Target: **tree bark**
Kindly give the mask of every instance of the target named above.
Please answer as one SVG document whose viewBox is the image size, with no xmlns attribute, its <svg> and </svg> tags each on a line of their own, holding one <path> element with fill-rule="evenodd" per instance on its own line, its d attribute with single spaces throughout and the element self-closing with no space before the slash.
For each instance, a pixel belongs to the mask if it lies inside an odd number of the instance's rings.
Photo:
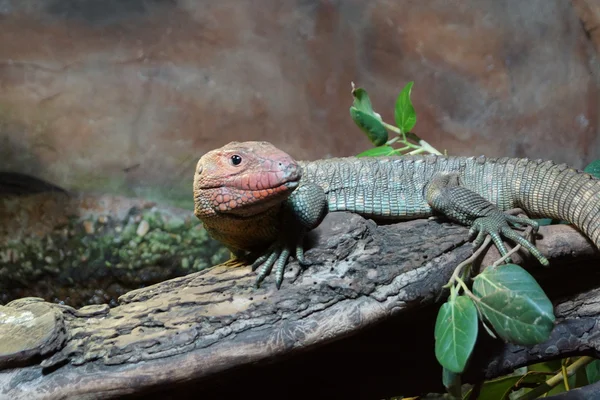
<svg viewBox="0 0 600 400">
<path fill-rule="evenodd" d="M 313 264 L 302 272 L 295 261 L 290 264 L 282 290 L 276 290 L 271 276 L 257 289 L 253 287 L 255 275 L 248 267 L 233 268 L 222 265 L 123 294 L 117 307 L 90 306 L 77 309 L 24 298 L 0 308 L 0 318 L 6 319 L 0 327 L 0 399 L 113 398 L 128 395 L 171 395 L 180 397 L 227 398 L 260 392 L 260 398 L 342 397 L 369 398 L 441 390 L 441 372 L 433 353 L 433 328 L 441 291 L 456 266 L 473 253 L 464 227 L 438 220 L 418 220 L 381 226 L 350 213 L 332 213 L 308 239 L 306 258 Z M 600 254 L 589 241 L 569 225 L 542 227 L 536 245 L 551 262 L 551 268 L 543 268 L 529 257 L 513 258 L 535 275 L 556 305 L 557 325 L 547 343 L 527 348 L 489 339 L 483 331 L 464 379 L 471 380 L 496 377 L 526 364 L 577 354 L 599 355 L 600 343 L 600 274 L 596 267 Z M 490 248 L 481 264 L 486 266 L 499 256 Z"/>
</svg>

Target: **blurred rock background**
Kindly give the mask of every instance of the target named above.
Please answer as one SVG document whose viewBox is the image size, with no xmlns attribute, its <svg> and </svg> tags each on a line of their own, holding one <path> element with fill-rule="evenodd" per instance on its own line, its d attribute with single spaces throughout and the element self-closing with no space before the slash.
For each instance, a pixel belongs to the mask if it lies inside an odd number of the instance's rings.
<svg viewBox="0 0 600 400">
<path fill-rule="evenodd" d="M 353 155 L 371 146 L 349 117 L 351 80 L 369 91 L 377 111 L 393 122 L 393 104 L 398 91 L 410 80 L 416 81 L 412 92 L 418 118 L 415 132 L 439 149 L 447 149 L 450 154 L 547 158 L 581 167 L 599 156 L 600 0 L 432 0 L 428 1 L 388 0 L 0 0 L 0 170 L 31 174 L 69 189 L 139 196 L 190 208 L 193 170 L 197 159 L 206 151 L 234 140 L 268 140 L 300 159 Z"/>
</svg>

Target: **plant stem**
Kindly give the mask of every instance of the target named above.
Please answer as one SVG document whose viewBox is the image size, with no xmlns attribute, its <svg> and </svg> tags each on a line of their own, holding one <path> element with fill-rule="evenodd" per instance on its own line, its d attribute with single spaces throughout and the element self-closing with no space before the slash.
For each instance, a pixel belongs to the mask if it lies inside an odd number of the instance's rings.
<svg viewBox="0 0 600 400">
<path fill-rule="evenodd" d="M 496 267 L 502 263 L 513 254 L 520 250 L 521 246 L 522 245 L 518 244 L 516 246 L 509 251 L 503 256 L 497 260 L 492 264 L 492 267 Z"/>
<path fill-rule="evenodd" d="M 479 256 L 488 246 L 491 242 L 491 237 L 487 236 L 485 240 L 481 246 L 467 259 L 460 263 L 455 269 L 449 281 L 444 287 L 445 288 L 451 287 L 458 278 L 462 270 L 466 265 L 470 264 L 479 257 Z"/>
<path fill-rule="evenodd" d="M 475 302 L 476 302 L 479 300 L 470 290 L 465 283 L 461 278 L 456 278 L 456 282 L 460 285 L 463 290 L 464 294 L 469 297 Z"/>
<path fill-rule="evenodd" d="M 563 383 L 565 387 L 565 388 L 568 392 L 570 389 L 568 381 L 567 369 L 567 365 L 566 364 L 563 359 L 563 361 L 561 364 L 561 372 L 563 376 Z"/>
<path fill-rule="evenodd" d="M 409 144 L 406 139 L 405 133 L 403 132 L 397 127 L 393 125 L 387 123 L 383 121 L 381 121 L 381 122 L 385 128 L 398 134 L 402 136 L 402 142 L 406 144 Z"/>
<path fill-rule="evenodd" d="M 420 141 L 419 139 L 419 145 L 426 151 L 432 154 L 440 155 L 444 155 L 436 149 L 427 142 L 426 141 L 421 139 Z"/>
<path fill-rule="evenodd" d="M 406 145 L 416 149 L 421 151 L 408 153 L 409 154 L 417 154 L 425 151 L 432 154 L 444 155 L 424 140 L 419 138 L 418 142 L 418 146 L 412 144 L 407 141 L 405 133 L 401 131 L 398 127 L 387 123 L 381 120 L 382 125 L 387 129 L 391 131 L 396 133 L 402 137 L 402 142 Z M 391 144 L 395 142 L 400 139 L 394 138 L 387 142 L 387 144 Z M 417 135 L 413 133 L 414 136 L 418 137 Z"/>
<path fill-rule="evenodd" d="M 422 153 L 426 151 L 426 150 L 422 148 L 417 148 L 419 149 L 416 149 L 406 154 L 410 155 L 414 155 Z"/>
<path fill-rule="evenodd" d="M 521 396 L 515 398 L 514 400 L 532 400 L 537 398 L 541 395 L 549 391 L 556 386 L 562 382 L 565 375 L 562 371 L 532 390 L 526 393 Z M 595 360 L 594 358 L 586 356 L 581 357 L 566 369 L 566 375 L 567 377 L 571 376 L 579 369 L 585 366 Z"/>
</svg>

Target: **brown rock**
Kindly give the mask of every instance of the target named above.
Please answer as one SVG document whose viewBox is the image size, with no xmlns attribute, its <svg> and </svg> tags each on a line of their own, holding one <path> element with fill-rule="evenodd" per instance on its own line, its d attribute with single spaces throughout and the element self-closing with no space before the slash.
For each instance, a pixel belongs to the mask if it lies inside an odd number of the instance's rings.
<svg viewBox="0 0 600 400">
<path fill-rule="evenodd" d="M 34 174 L 72 190 L 100 190 L 191 205 L 190 187 L 194 165 L 201 154 L 232 140 L 262 139 L 272 141 L 300 159 L 355 154 L 370 145 L 348 117 L 351 80 L 368 90 L 383 118 L 393 122 L 393 104 L 400 87 L 414 79 L 413 95 L 418 115 L 416 132 L 433 145 L 452 154 L 484 154 L 549 158 L 581 167 L 598 156 L 598 80 L 591 73 L 598 69 L 594 47 L 571 3 L 557 0 L 505 1 L 485 0 L 460 2 L 436 1 L 262 1 L 262 8 L 245 1 L 86 1 L 31 0 L 2 2 L 0 33 L 0 168 Z"/>
</svg>

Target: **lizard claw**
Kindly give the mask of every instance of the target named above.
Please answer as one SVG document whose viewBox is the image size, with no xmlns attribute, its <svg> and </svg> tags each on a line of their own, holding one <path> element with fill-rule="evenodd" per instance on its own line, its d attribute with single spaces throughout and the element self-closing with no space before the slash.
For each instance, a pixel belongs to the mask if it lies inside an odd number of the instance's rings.
<svg viewBox="0 0 600 400">
<path fill-rule="evenodd" d="M 257 258 L 252 265 L 252 271 L 259 269 L 255 283 L 255 287 L 259 287 L 261 282 L 264 280 L 267 275 L 269 275 L 275 263 L 279 258 L 281 254 L 281 250 L 277 242 L 263 255 Z"/>
<path fill-rule="evenodd" d="M 284 277 L 285 269 L 288 259 L 291 254 L 291 250 L 294 246 L 290 246 L 280 242 L 277 242 L 269 248 L 265 254 L 256 259 L 252 265 L 252 271 L 259 269 L 255 283 L 255 287 L 259 287 L 262 282 L 271 272 L 275 268 L 276 289 L 280 289 Z M 295 246 L 295 254 L 299 264 L 303 266 L 310 265 L 304 258 L 304 251 L 302 243 L 302 235 Z"/>
<path fill-rule="evenodd" d="M 477 236 L 473 243 L 474 247 L 477 248 L 483 243 L 486 235 L 489 235 L 501 254 L 501 256 L 505 256 L 508 252 L 502 240 L 501 236 L 511 240 L 520 245 L 531 253 L 542 265 L 547 266 L 549 262 L 532 243 L 514 231 L 508 223 L 518 226 L 531 226 L 535 233 L 538 229 L 540 224 L 528 218 L 523 218 L 503 213 L 499 210 L 490 215 L 475 219 L 470 230 L 471 237 L 477 232 Z M 510 258 L 506 258 L 506 262 L 511 263 Z"/>
<path fill-rule="evenodd" d="M 303 267 L 307 267 L 313 264 L 313 262 L 307 260 L 304 256 L 304 248 L 301 242 L 296 247 L 296 258 L 299 264 Z"/>
</svg>

